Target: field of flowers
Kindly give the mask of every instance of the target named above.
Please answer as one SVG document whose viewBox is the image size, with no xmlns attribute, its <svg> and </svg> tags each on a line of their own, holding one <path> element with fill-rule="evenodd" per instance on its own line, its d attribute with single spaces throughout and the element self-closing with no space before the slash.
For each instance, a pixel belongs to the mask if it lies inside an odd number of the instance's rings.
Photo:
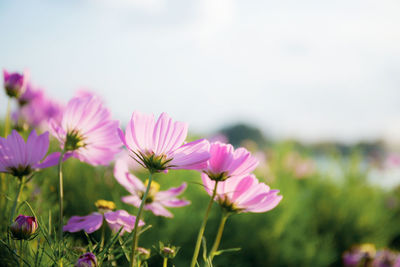
<svg viewBox="0 0 400 267">
<path fill-rule="evenodd" d="M 34 86 L 26 73 L 11 73 L 4 71 L 4 95 L 15 108 L 7 107 L 7 115 L 1 123 L 0 154 L 1 189 L 0 266 L 280 266 L 400 266 L 400 258 L 396 252 L 400 247 L 400 192 L 395 189 L 386 189 L 370 183 L 368 176 L 372 168 L 389 169 L 384 151 L 379 158 L 379 164 L 373 163 L 367 152 L 355 146 L 345 153 L 334 147 L 315 153 L 314 149 L 286 141 L 263 144 L 248 140 L 241 143 L 242 147 L 233 147 L 226 136 L 215 136 L 207 140 L 188 133 L 187 123 L 177 122 L 165 113 L 156 116 L 131 110 L 126 112 L 132 118 L 126 125 L 114 120 L 102 97 L 93 92 L 77 91 L 74 97 L 65 103 L 49 98 L 44 91 Z M 318 163 L 319 157 L 329 164 L 321 169 Z M 392 160 L 391 167 L 400 165 Z"/>
</svg>

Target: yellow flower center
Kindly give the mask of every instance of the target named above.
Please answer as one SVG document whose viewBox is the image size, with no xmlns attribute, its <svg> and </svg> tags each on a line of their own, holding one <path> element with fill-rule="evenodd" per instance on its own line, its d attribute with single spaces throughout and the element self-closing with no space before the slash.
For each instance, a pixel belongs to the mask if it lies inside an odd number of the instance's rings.
<svg viewBox="0 0 400 267">
<path fill-rule="evenodd" d="M 80 134 L 78 130 L 72 130 L 67 132 L 67 138 L 66 136 L 65 147 L 66 151 L 73 151 L 81 147 L 83 147 L 87 144 L 84 143 L 84 137 Z"/>
<path fill-rule="evenodd" d="M 375 245 L 370 243 L 365 243 L 360 245 L 360 250 L 365 253 L 367 253 L 372 256 L 375 255 L 376 251 Z"/>
<path fill-rule="evenodd" d="M 152 203 L 156 194 L 159 192 L 160 186 L 160 184 L 154 181 L 152 181 L 147 197 L 145 203 L 148 204 Z M 144 194 L 144 192 L 138 192 L 139 197 L 142 199 Z M 148 184 L 148 180 L 146 180 L 144 184 L 144 185 L 147 189 Z"/>
<path fill-rule="evenodd" d="M 158 191 L 159 193 L 160 188 L 160 184 L 154 181 L 152 181 L 149 192 L 149 196 L 154 196 Z M 144 184 L 146 188 L 148 185 L 149 180 L 146 180 Z"/>
<path fill-rule="evenodd" d="M 113 210 L 117 207 L 116 206 L 114 202 L 101 199 L 95 202 L 95 206 L 100 210 Z"/>
</svg>

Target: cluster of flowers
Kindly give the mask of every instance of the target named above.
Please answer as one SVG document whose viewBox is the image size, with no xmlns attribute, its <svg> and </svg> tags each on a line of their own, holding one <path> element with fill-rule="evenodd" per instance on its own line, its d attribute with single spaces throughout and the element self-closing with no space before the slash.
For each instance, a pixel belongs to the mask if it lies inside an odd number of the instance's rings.
<svg viewBox="0 0 400 267">
<path fill-rule="evenodd" d="M 120 128 L 119 122 L 111 118 L 111 113 L 105 106 L 101 98 L 88 92 L 80 92 L 64 106 L 48 99 L 42 90 L 33 87 L 25 74 L 11 73 L 4 71 L 4 84 L 7 95 L 18 100 L 19 108 L 15 116 L 16 122 L 26 124 L 32 129 L 48 130 L 59 142 L 61 151 L 46 156 L 49 146 L 49 132 L 38 135 L 32 130 L 26 142 L 17 131 L 13 130 L 11 134 L 4 138 L 0 138 L 0 171 L 18 177 L 23 187 L 24 178 L 41 169 L 59 164 L 60 171 L 60 224 L 63 218 L 62 162 L 72 156 L 93 166 L 108 165 L 115 159 L 114 174 L 117 181 L 128 191 L 130 195 L 122 197 L 122 201 L 139 208 L 136 217 L 123 210 L 112 211 L 116 208 L 113 202 L 102 200 L 96 202 L 97 211 L 85 216 L 72 216 L 66 225 L 60 225 L 60 230 L 71 232 L 84 231 L 89 234 L 99 229 L 104 220 L 114 232 L 134 232 L 131 259 L 132 267 L 137 258 L 137 228 L 146 224 L 141 219 L 141 210 L 149 210 L 156 216 L 173 217 L 172 213 L 166 208 L 187 206 L 191 202 L 177 197 L 188 187 L 186 183 L 167 190 L 160 190 L 160 185 L 154 181 L 152 174 L 182 169 L 200 171 L 205 190 L 211 197 L 197 240 L 191 266 L 195 266 L 208 216 L 213 202 L 218 203 L 224 210 L 220 229 L 210 254 L 211 260 L 217 250 L 225 221 L 232 214 L 247 212 L 266 212 L 276 207 L 282 198 L 277 190 L 272 190 L 265 184 L 260 182 L 252 173 L 258 165 L 258 160 L 243 148 L 234 149 L 232 145 L 219 142 L 210 142 L 204 139 L 186 143 L 188 128 L 187 123 L 173 121 L 166 113 L 162 113 L 156 121 L 153 115 L 134 111 L 124 133 Z M 16 237 L 27 239 L 36 232 L 37 226 L 32 225 L 36 220 L 20 214 L 11 228 Z M 96 257 L 88 252 L 78 260 L 77 266 L 96 266 Z M 149 179 L 144 183 L 131 172 L 139 165 L 143 166 L 149 173 Z M 80 261 L 87 265 L 78 265 Z"/>
<path fill-rule="evenodd" d="M 387 249 L 377 250 L 373 244 L 367 243 L 352 247 L 349 251 L 346 251 L 343 255 L 343 262 L 344 266 L 349 267 L 400 267 L 400 253 Z"/>
</svg>

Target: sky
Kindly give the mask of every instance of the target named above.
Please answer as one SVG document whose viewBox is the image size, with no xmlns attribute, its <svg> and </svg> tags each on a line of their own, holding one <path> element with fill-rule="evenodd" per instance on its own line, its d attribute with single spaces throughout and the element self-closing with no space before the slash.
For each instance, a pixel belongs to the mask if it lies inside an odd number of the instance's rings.
<svg viewBox="0 0 400 267">
<path fill-rule="evenodd" d="M 229 0 L 72 0 L 59 1 L 2 0 L 0 4 L 0 67 L 14 71 L 30 70 L 32 81 L 45 89 L 49 95 L 67 101 L 79 88 L 89 88 L 103 96 L 116 118 L 126 124 L 134 110 L 158 114 L 165 111 L 177 120 L 188 122 L 191 131 L 208 135 L 224 126 L 239 122 L 245 122 L 259 127 L 274 138 L 297 138 L 306 142 L 312 142 L 331 139 L 346 142 L 384 138 L 400 141 L 400 0 L 341 0 L 331 1 L 311 0 L 251 1 Z M 4 94 L 0 98 L 0 114 L 5 114 L 6 98 Z"/>
</svg>

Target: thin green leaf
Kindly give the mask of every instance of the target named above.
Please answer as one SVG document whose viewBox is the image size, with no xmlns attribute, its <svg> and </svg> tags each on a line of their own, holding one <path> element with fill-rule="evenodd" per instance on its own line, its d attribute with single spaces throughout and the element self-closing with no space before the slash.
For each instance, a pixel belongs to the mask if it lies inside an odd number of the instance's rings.
<svg viewBox="0 0 400 267">
<path fill-rule="evenodd" d="M 99 258 L 103 258 L 102 259 L 101 263 L 104 259 L 104 257 L 106 253 L 112 245 L 114 245 L 117 240 L 119 235 L 123 228 L 122 226 L 119 230 L 106 245 L 103 250 L 102 250 L 98 256 Z"/>
<path fill-rule="evenodd" d="M 216 256 L 221 255 L 223 253 L 236 252 L 241 250 L 241 248 L 232 248 L 228 249 L 225 249 L 216 251 L 214 254 Z"/>
<path fill-rule="evenodd" d="M 203 236 L 202 240 L 203 252 L 203 258 L 206 263 L 207 260 L 207 249 L 206 240 L 204 236 Z"/>
<path fill-rule="evenodd" d="M 129 252 L 128 250 L 124 244 L 122 238 L 121 239 L 120 235 L 118 239 L 123 252 L 123 253 L 128 261 L 129 263 L 130 261 Z"/>
<path fill-rule="evenodd" d="M 93 250 L 93 244 L 91 239 L 89 235 L 84 231 L 84 233 L 88 241 L 89 249 L 91 253 Z"/>
</svg>

